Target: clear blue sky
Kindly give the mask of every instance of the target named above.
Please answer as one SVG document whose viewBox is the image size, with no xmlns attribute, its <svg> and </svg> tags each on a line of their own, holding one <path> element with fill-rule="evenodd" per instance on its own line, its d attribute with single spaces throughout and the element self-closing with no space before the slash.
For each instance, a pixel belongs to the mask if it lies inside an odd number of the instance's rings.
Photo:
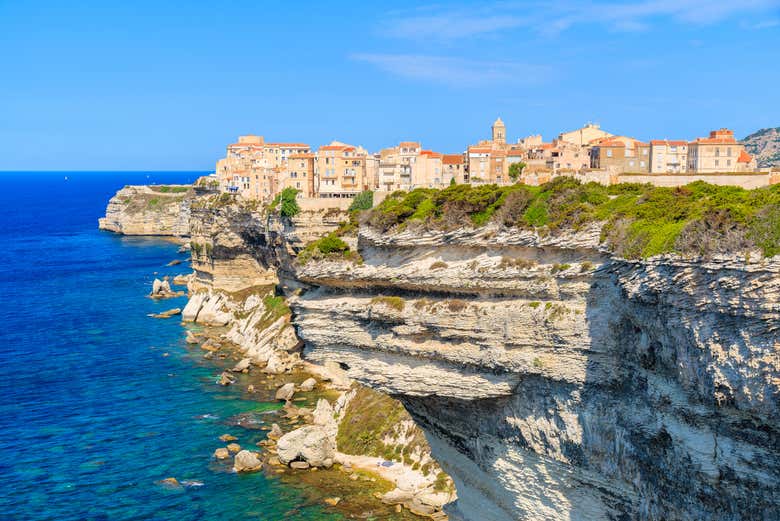
<svg viewBox="0 0 780 521">
<path fill-rule="evenodd" d="M 466 144 L 487 137 L 490 123 L 500 114 L 511 140 L 536 132 L 548 139 L 591 120 L 610 131 L 640 138 L 692 138 L 720 126 L 732 127 L 740 138 L 758 128 L 780 125 L 780 0 L 648 0 L 634 3 L 561 1 L 529 2 L 430 3 L 395 2 L 388 8 L 369 2 L 272 2 L 0 1 L 0 169 L 209 169 L 239 133 L 259 133 L 274 141 L 305 141 L 315 147 L 336 139 L 376 150 L 405 139 L 422 140 L 424 147 L 446 152 L 461 152 Z"/>
</svg>

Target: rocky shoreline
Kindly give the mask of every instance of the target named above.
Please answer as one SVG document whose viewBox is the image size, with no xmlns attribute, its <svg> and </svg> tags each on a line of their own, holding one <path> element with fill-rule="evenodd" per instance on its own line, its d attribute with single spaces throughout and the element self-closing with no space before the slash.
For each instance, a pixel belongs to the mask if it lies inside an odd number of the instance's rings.
<svg viewBox="0 0 780 521">
<path fill-rule="evenodd" d="M 221 333 L 200 343 L 217 360 L 225 344 L 240 349 L 230 368 L 248 358 L 248 368 L 279 380 L 271 391 L 284 399 L 291 389 L 296 423 L 256 457 L 280 458 L 277 470 L 301 479 L 336 468 L 369 469 L 395 481 L 380 496 L 415 510 L 416 505 L 442 506 L 451 519 L 701 519 L 729 521 L 745 518 L 773 518 L 780 514 L 780 460 L 778 423 L 780 260 L 749 252 L 698 259 L 667 255 L 634 262 L 613 256 L 601 242 L 600 224 L 547 234 L 490 224 L 481 228 L 463 227 L 448 232 L 406 229 L 382 233 L 351 221 L 351 216 L 337 209 L 304 212 L 287 219 L 256 205 L 221 197 L 205 197 L 190 204 L 190 236 L 193 274 L 188 279 L 189 300 L 181 319 Z M 336 393 L 320 406 L 310 402 L 301 416 L 294 392 L 310 375 L 289 381 L 303 367 L 316 377 L 316 388 Z M 335 253 L 298 258 L 311 240 L 346 229 Z M 221 383 L 235 386 L 243 373 L 225 372 Z M 400 479 L 381 468 L 392 460 Z M 303 451 L 311 437 L 314 453 Z"/>
</svg>

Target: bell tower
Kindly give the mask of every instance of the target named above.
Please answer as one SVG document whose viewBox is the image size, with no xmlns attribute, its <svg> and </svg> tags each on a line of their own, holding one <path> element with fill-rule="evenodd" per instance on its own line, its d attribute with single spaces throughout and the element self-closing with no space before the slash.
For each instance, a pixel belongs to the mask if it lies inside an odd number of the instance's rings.
<svg viewBox="0 0 780 521">
<path fill-rule="evenodd" d="M 492 141 L 495 143 L 502 144 L 506 144 L 506 129 L 504 124 L 500 117 L 496 119 L 491 128 L 492 130 Z"/>
</svg>

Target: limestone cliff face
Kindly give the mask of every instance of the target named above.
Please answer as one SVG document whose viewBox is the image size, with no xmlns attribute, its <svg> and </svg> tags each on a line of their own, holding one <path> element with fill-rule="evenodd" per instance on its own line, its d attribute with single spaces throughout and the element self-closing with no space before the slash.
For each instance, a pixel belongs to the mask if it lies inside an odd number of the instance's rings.
<svg viewBox="0 0 780 521">
<path fill-rule="evenodd" d="M 126 235 L 144 235 L 184 237 L 189 235 L 190 203 L 195 196 L 193 191 L 183 186 L 167 186 L 163 187 L 145 186 L 125 186 L 112 197 L 108 204 L 105 217 L 99 219 L 99 228 L 105 230 Z"/>
<path fill-rule="evenodd" d="M 297 276 L 312 288 L 291 301 L 297 333 L 305 343 L 304 357 L 316 362 L 339 362 L 352 378 L 401 400 L 428 437 L 434 456 L 455 481 L 459 499 L 450 508 L 451 517 L 472 520 L 546 519 L 711 519 L 726 520 L 779 518 L 780 510 L 780 260 L 721 258 L 705 262 L 668 256 L 635 263 L 612 258 L 600 248 L 597 227 L 576 233 L 545 237 L 490 228 L 443 233 L 379 234 L 363 229 L 359 238 L 363 264 L 315 261 L 300 267 Z"/>
</svg>

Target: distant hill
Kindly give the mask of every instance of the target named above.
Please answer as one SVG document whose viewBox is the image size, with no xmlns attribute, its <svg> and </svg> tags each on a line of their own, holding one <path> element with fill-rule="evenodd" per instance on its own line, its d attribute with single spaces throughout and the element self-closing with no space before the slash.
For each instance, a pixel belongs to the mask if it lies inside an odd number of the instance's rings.
<svg viewBox="0 0 780 521">
<path fill-rule="evenodd" d="M 757 161 L 759 167 L 780 167 L 780 127 L 774 128 L 767 128 L 759 130 L 751 134 L 742 140 L 745 145 L 747 152 L 756 157 Z"/>
</svg>

